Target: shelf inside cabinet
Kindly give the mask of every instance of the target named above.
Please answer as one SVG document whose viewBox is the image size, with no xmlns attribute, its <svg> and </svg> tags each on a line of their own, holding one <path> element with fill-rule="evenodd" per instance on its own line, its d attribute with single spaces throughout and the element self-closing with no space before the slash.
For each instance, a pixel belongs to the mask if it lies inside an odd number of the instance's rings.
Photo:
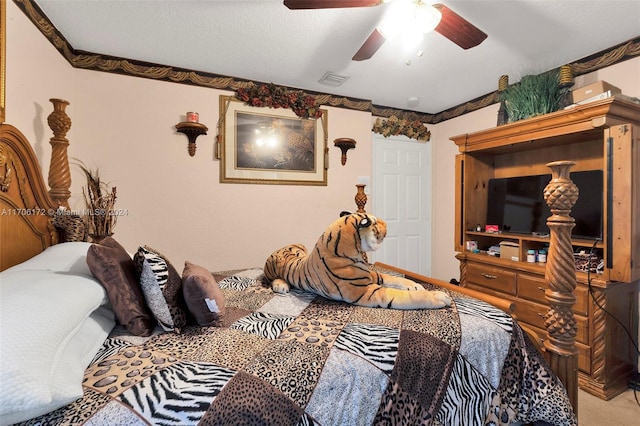
<svg viewBox="0 0 640 426">
<path fill-rule="evenodd" d="M 467 231 L 466 234 L 468 236 L 467 240 L 474 240 L 471 237 L 487 239 L 485 238 L 490 238 L 502 241 L 505 240 L 519 242 L 528 241 L 532 242 L 549 243 L 550 239 L 549 236 L 523 234 L 507 233 L 502 232 L 496 233 L 489 232 Z M 572 239 L 572 245 L 578 247 L 584 247 L 589 248 L 593 247 L 602 249 L 604 246 L 602 240 L 578 239 Z M 594 247 L 594 242 L 596 243 Z"/>
</svg>

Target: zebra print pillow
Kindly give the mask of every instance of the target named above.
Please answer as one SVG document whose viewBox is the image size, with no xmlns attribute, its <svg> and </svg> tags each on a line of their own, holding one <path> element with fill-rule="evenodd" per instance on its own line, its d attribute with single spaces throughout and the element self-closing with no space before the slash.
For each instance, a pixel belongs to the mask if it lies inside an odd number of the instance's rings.
<svg viewBox="0 0 640 426">
<path fill-rule="evenodd" d="M 156 251 L 148 247 L 140 247 L 134 257 L 134 261 L 139 274 L 141 287 L 148 305 L 155 318 L 164 330 L 179 333 L 187 323 L 187 309 L 182 292 L 182 280 L 177 271 L 167 259 Z"/>
</svg>

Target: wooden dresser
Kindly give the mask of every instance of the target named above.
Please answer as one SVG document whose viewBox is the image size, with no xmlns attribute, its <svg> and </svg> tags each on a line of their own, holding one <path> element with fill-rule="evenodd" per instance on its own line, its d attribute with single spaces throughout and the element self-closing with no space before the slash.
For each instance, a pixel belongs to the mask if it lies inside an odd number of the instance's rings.
<svg viewBox="0 0 640 426">
<path fill-rule="evenodd" d="M 544 322 L 548 307 L 545 300 L 545 263 L 527 263 L 526 259 L 528 250 L 542 250 L 549 242 L 549 237 L 540 234 L 491 233 L 483 231 L 487 220 L 489 179 L 548 174 L 547 162 L 570 159 L 576 163 L 571 171 L 603 170 L 602 239 L 571 239 L 576 252 L 594 253 L 604 261 L 604 269 L 599 273 L 577 272 L 576 302 L 574 306 L 578 328 L 576 338 L 578 348 L 579 385 L 582 389 L 603 399 L 610 399 L 628 388 L 628 376 L 637 366 L 638 356 L 624 328 L 637 340 L 638 334 L 638 290 L 640 286 L 640 105 L 624 99 L 610 98 L 571 109 L 560 111 L 483 131 L 451 137 L 460 150 L 456 158 L 456 218 L 455 247 L 460 264 L 461 285 L 515 302 L 515 317 L 537 333 L 542 342 L 546 337 Z M 502 242 L 511 243 L 517 254 L 515 260 L 488 255 L 487 249 Z M 468 250 L 467 241 L 476 242 L 479 250 Z"/>
</svg>

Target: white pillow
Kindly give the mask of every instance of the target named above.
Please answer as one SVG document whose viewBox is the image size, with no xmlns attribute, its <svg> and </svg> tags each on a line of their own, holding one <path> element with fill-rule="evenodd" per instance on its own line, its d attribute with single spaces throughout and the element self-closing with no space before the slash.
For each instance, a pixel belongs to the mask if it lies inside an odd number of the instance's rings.
<svg viewBox="0 0 640 426">
<path fill-rule="evenodd" d="M 92 275 L 86 263 L 86 255 L 91 243 L 85 242 L 67 242 L 54 245 L 49 247 L 39 254 L 19 264 L 7 269 L 6 271 L 43 270 L 65 272 L 69 272 L 75 275 L 82 274 L 87 275 L 91 277 Z"/>
<path fill-rule="evenodd" d="M 8 270 L 0 273 L 0 378 L 0 424 L 9 424 L 25 420 L 61 407 L 82 396 L 82 382 L 85 369 L 110 330 L 110 323 L 101 317 L 98 324 L 87 318 L 107 301 L 106 291 L 98 281 L 84 275 L 73 275 L 67 272 L 23 270 Z"/>
</svg>

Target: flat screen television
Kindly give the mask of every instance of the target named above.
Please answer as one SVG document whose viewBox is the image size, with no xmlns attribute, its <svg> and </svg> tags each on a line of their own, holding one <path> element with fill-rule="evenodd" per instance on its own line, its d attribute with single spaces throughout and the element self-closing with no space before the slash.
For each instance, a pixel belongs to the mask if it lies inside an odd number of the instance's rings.
<svg viewBox="0 0 640 426">
<path fill-rule="evenodd" d="M 551 174 L 489 179 L 488 196 L 487 224 L 496 225 L 504 232 L 527 234 L 546 234 L 550 232 L 546 222 L 551 213 L 544 200 L 543 193 L 544 189 L 551 179 Z M 603 209 L 603 172 L 599 170 L 571 172 L 570 179 L 579 187 L 579 198 L 571 212 L 576 224 L 572 233 L 574 238 L 595 239 L 602 239 Z"/>
</svg>

